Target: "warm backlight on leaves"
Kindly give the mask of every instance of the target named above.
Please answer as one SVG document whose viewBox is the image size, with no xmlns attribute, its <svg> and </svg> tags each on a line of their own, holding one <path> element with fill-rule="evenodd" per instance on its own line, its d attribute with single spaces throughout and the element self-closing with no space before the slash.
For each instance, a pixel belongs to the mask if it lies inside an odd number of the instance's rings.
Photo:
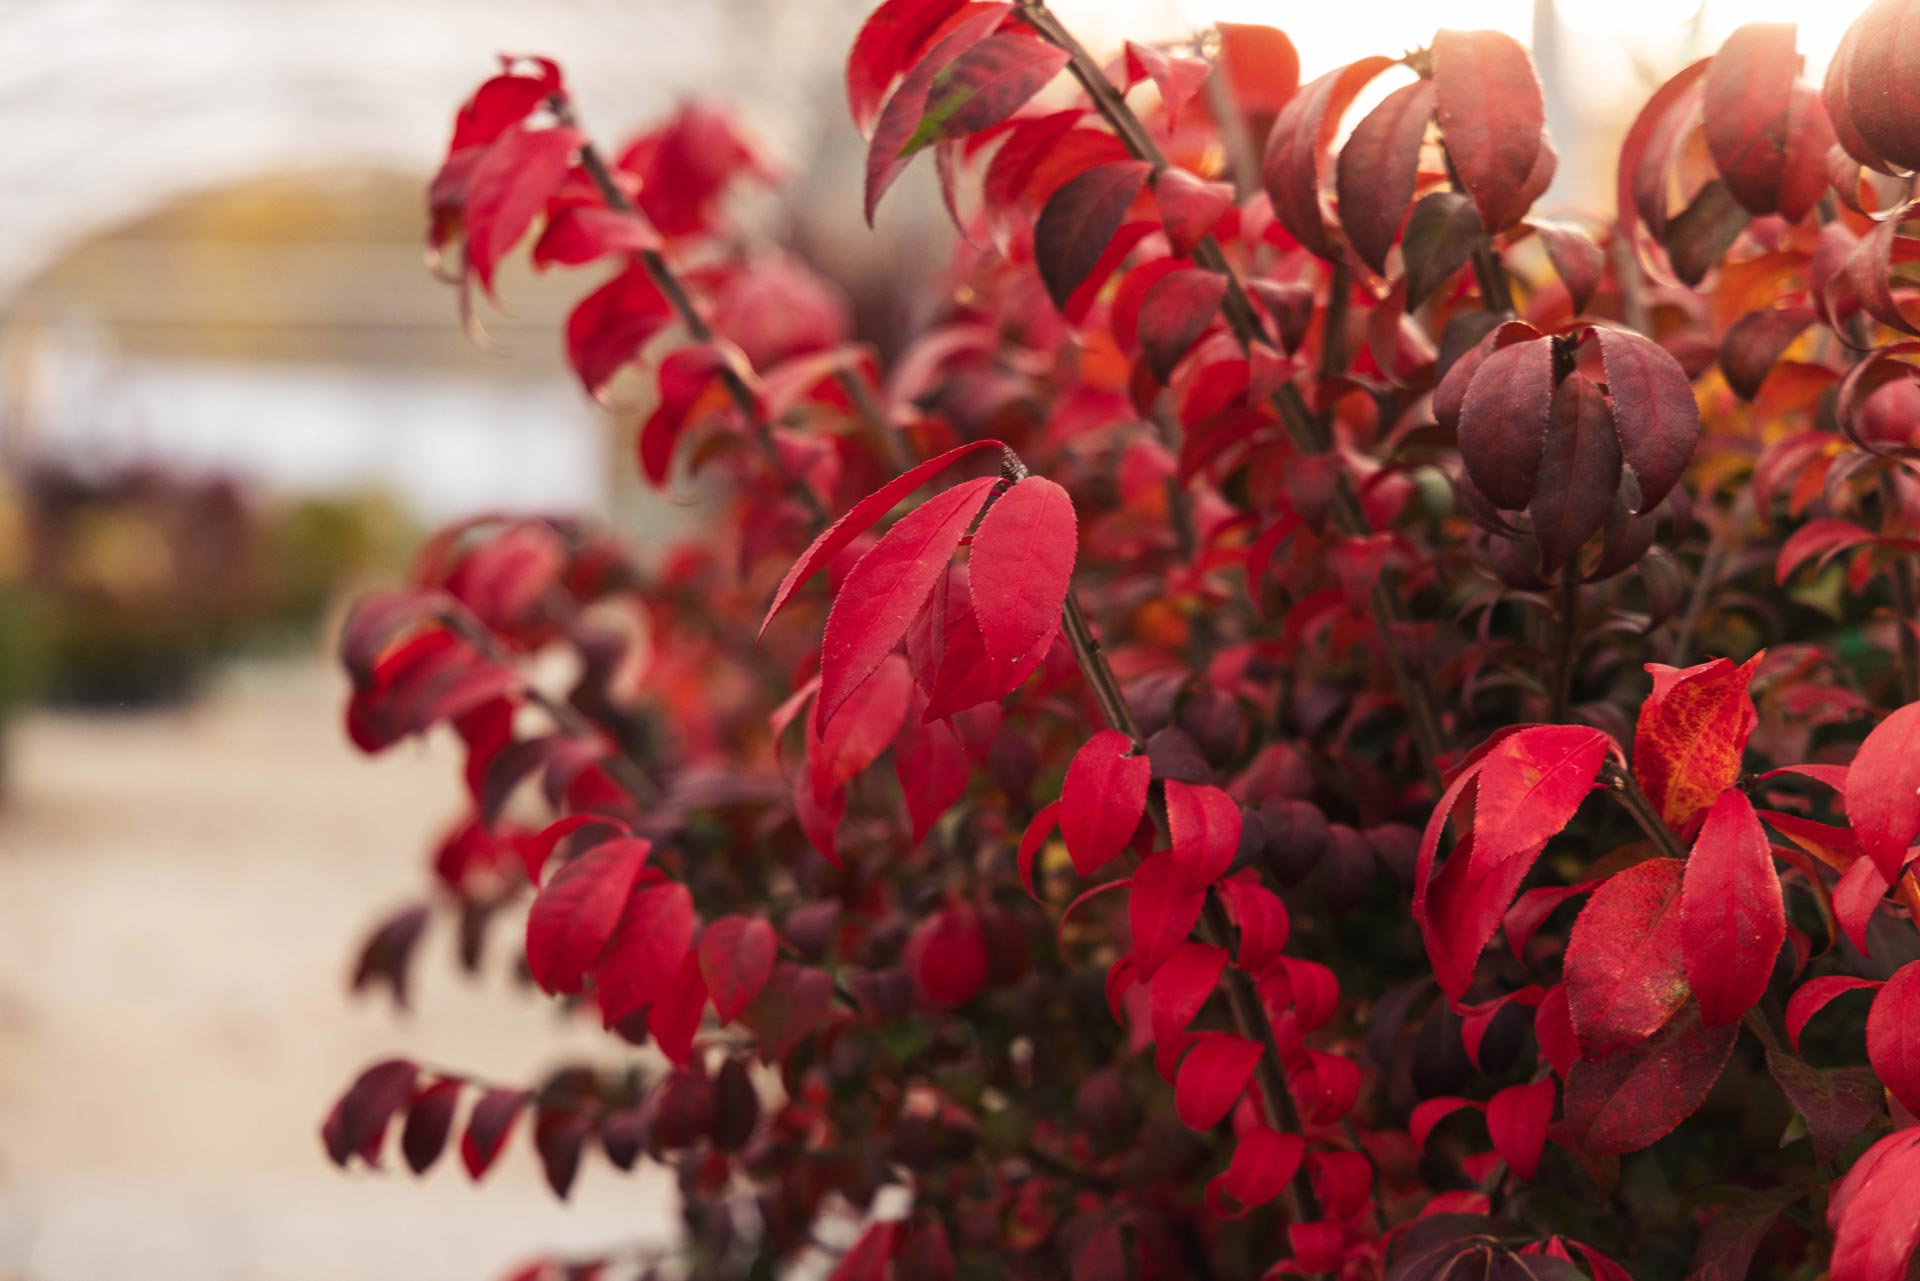
<svg viewBox="0 0 1920 1281">
<path fill-rule="evenodd" d="M 868 217 L 922 166 L 960 236 L 933 308 L 890 366 L 830 307 L 773 341 L 723 298 L 796 306 L 829 285 L 752 245 L 729 206 L 774 180 L 751 143 L 714 110 L 686 108 L 621 152 L 600 149 L 552 63 L 512 58 L 468 100 L 432 190 L 429 240 L 471 309 L 490 298 L 503 254 L 528 241 L 541 268 L 585 268 L 562 341 L 586 397 L 625 373 L 653 390 L 634 463 L 661 490 L 700 472 L 726 496 L 716 529 L 647 563 L 581 522 L 484 518 L 431 539 L 410 586 L 363 600 L 343 629 L 351 734 L 370 753 L 442 727 L 464 747 L 468 802 L 433 896 L 375 931 L 359 973 L 399 992 L 425 922 L 452 917 L 471 958 L 496 918 L 533 986 L 650 1054 L 618 1078 L 588 1071 L 505 1085 L 389 1059 L 349 1086 L 322 1129 L 335 1162 L 378 1164 L 391 1125 L 417 1168 L 449 1142 L 453 1098 L 472 1095 L 460 1152 L 478 1179 L 522 1126 L 561 1196 L 589 1151 L 673 1165 L 704 1257 L 725 1277 L 767 1275 L 845 1228 L 835 1281 L 1007 1276 L 1351 1278 L 1726 1276 L 1902 1281 L 1920 1234 L 1919 884 L 1920 553 L 1920 0 L 1877 0 L 1809 82 L 1790 26 L 1742 25 L 1647 96 L 1619 145 L 1607 208 L 1548 218 L 1537 206 L 1566 160 L 1518 11 L 1432 32 L 1432 5 L 1339 16 L 1355 54 L 1316 66 L 1282 32 L 1228 21 L 1199 46 L 1124 44 L 1100 58 L 1044 3 L 886 0 L 860 28 L 845 71 Z M 600 1258 L 538 1264 L 527 1279 L 600 1275 Z M 605 619 L 644 618 L 645 651 Z"/>
</svg>

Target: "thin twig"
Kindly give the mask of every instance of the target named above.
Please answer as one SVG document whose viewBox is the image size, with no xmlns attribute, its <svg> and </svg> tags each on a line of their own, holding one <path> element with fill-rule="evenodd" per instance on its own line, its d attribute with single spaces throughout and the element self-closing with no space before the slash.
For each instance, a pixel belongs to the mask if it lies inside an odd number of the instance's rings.
<svg viewBox="0 0 1920 1281">
<path fill-rule="evenodd" d="M 660 250 L 648 249 L 634 255 L 696 344 L 714 343 L 716 334 Z M 721 364 L 718 375 L 731 400 L 752 431 L 776 476 L 783 473 L 772 428 L 747 380 L 730 363 Z M 610 210 L 638 218 L 638 211 L 618 185 L 603 157 L 591 141 L 582 139 L 579 151 L 580 164 Z M 816 523 L 827 524 L 827 511 L 810 487 L 802 483 L 790 486 Z M 556 120 L 564 126 L 578 127 L 570 100 L 556 93 L 548 101 Z"/>
<path fill-rule="evenodd" d="M 1631 772 L 1610 757 L 1602 766 L 1600 778 L 1608 793 L 1636 822 L 1647 836 L 1668 858 L 1686 859 L 1687 851 L 1673 831 L 1655 809 Z"/>
<path fill-rule="evenodd" d="M 598 762 L 621 787 L 642 804 L 656 800 L 662 795 L 662 788 L 632 758 L 615 749 L 607 736 L 584 715 L 571 705 L 552 696 L 528 679 L 525 689 L 526 700 L 539 708 L 557 728 L 568 737 L 587 742 L 605 742 L 610 751 Z M 518 666 L 513 657 L 505 651 L 494 634 L 463 610 L 445 610 L 438 617 L 448 629 L 479 651 L 489 661 L 504 667 Z"/>
<path fill-rule="evenodd" d="M 1158 173 L 1169 163 L 1152 136 L 1087 51 L 1042 0 L 1023 0 L 1019 11 L 1036 32 L 1069 56 L 1068 68 L 1133 157 L 1145 161 Z M 1397 634 L 1405 620 L 1401 602 L 1385 588 L 1376 588 L 1370 601 L 1393 681 L 1412 722 L 1426 780 L 1437 789 L 1441 776 L 1441 720 L 1430 689 L 1417 679 L 1398 647 Z M 1196 263 L 1227 278 L 1222 313 L 1242 349 L 1275 345 L 1235 269 L 1212 236 L 1206 236 L 1191 254 Z M 1332 448 L 1330 425 L 1311 410 L 1297 387 L 1289 381 L 1271 400 L 1294 447 L 1308 453 L 1326 453 Z M 1335 526 L 1346 537 L 1367 537 L 1372 531 L 1345 473 L 1335 474 L 1330 514 Z"/>
</svg>

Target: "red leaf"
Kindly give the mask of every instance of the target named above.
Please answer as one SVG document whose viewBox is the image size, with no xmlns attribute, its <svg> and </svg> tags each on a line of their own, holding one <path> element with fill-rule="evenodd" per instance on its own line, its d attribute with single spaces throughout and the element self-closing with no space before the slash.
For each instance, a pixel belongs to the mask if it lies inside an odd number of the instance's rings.
<svg viewBox="0 0 1920 1281">
<path fill-rule="evenodd" d="M 854 42 L 846 69 L 847 89 L 851 114 L 862 135 L 869 137 L 889 87 L 956 15 L 971 7 L 962 0 L 885 0 L 866 21 Z"/>
<path fill-rule="evenodd" d="M 1612 876 L 1596 892 L 1574 922 L 1565 957 L 1566 984 L 1572 1021 L 1583 1059 L 1599 1060 L 1641 1044 L 1667 1024 L 1686 1003 L 1689 990 L 1683 967 L 1680 892 L 1685 864 L 1682 860 L 1661 858 L 1645 861 Z"/>
<path fill-rule="evenodd" d="M 901 474 L 863 499 L 815 539 L 782 579 L 760 627 L 759 633 L 762 637 L 769 623 L 803 584 L 913 491 L 962 458 L 984 449 L 1004 447 L 996 440 L 976 440 L 947 451 Z"/>
<path fill-rule="evenodd" d="M 1470 987 L 1476 962 L 1544 844 L 1493 862 L 1474 858 L 1476 838 L 1471 833 L 1454 849 L 1437 875 L 1433 871 L 1439 840 L 1449 814 L 1467 787 L 1478 778 L 1483 761 L 1475 761 L 1451 782 L 1429 820 L 1416 860 L 1413 912 L 1441 989 L 1457 999 Z"/>
<path fill-rule="evenodd" d="M 1071 498 L 1061 486 L 1043 477 L 1028 476 L 1015 483 L 993 503 L 973 536 L 970 563 L 970 593 L 985 652 L 990 662 L 1014 664 L 1057 631 L 1077 552 L 1077 527 Z"/>
<path fill-rule="evenodd" d="M 534 220 L 565 179 L 582 136 L 570 127 L 530 130 L 516 126 L 501 135 L 479 159 L 468 180 L 465 214 L 468 266 L 490 294 L 497 264 L 530 227 Z"/>
<path fill-rule="evenodd" d="M 1183 1123 L 1193 1130 L 1207 1130 L 1223 1119 L 1244 1090 L 1263 1051 L 1258 1043 L 1228 1032 L 1202 1032 L 1196 1037 L 1194 1045 L 1181 1064 L 1175 1089 L 1176 1112 Z"/>
<path fill-rule="evenodd" d="M 1723 793 L 1739 775 L 1742 752 L 1759 719 L 1747 691 L 1755 668 L 1763 654 L 1758 654 L 1737 668 L 1724 657 L 1681 670 L 1655 663 L 1647 665 L 1655 684 L 1637 719 L 1632 771 L 1658 813 L 1676 831 Z"/>
<path fill-rule="evenodd" d="M 1225 949 L 1192 942 L 1181 942 L 1154 975 L 1149 986 L 1150 1025 L 1156 1048 L 1155 1067 L 1165 1079 L 1173 1080 L 1179 1056 L 1189 1041 L 1183 1034 L 1216 989 L 1228 959 Z"/>
<path fill-rule="evenodd" d="M 1205 83 L 1213 68 L 1203 59 L 1179 57 L 1128 40 L 1124 46 L 1126 74 L 1130 85 L 1142 78 L 1151 78 L 1160 95 L 1162 106 L 1170 124 L 1176 120 L 1181 110 Z"/>
<path fill-rule="evenodd" d="M 1542 573 L 1552 574 L 1572 561 L 1582 545 L 1605 522 L 1620 482 L 1622 455 L 1611 412 L 1597 385 L 1576 371 L 1563 379 L 1553 396 L 1545 446 L 1540 462 L 1535 491 L 1528 507 L 1539 548 Z"/>
<path fill-rule="evenodd" d="M 1757 397 L 1766 378 L 1792 343 L 1815 319 L 1816 313 L 1809 307 L 1789 307 L 1750 312 L 1733 325 L 1722 340 L 1719 352 L 1719 363 L 1730 388 L 1744 400 L 1751 401 Z"/>
<path fill-rule="evenodd" d="M 1575 314 L 1584 311 L 1605 275 L 1606 255 L 1584 230 L 1567 224 L 1544 219 L 1533 219 L 1530 224 L 1538 235 L 1552 266 L 1566 288 Z"/>
<path fill-rule="evenodd" d="M 1703 86 L 1704 138 L 1716 167 L 1734 198 L 1754 214 L 1775 213 L 1786 160 L 1792 92 L 1801 61 L 1795 49 L 1795 27 L 1790 24 L 1752 23 L 1736 29 L 1715 54 L 1707 70 Z"/>
<path fill-rule="evenodd" d="M 1816 1161 L 1824 1163 L 1834 1160 L 1853 1139 L 1885 1115 L 1885 1089 L 1871 1070 L 1864 1068 L 1816 1069 L 1778 1047 L 1769 1047 L 1766 1052 L 1767 1069 L 1804 1122 Z"/>
<path fill-rule="evenodd" d="M 1594 329 L 1599 344 L 1616 428 L 1625 458 L 1640 485 L 1640 511 L 1650 510 L 1664 498 L 1684 474 L 1700 434 L 1700 418 L 1689 379 L 1678 361 L 1659 344 L 1631 332 L 1600 326 Z"/>
<path fill-rule="evenodd" d="M 1834 1188 L 1828 1208 L 1828 1223 L 1834 1234 L 1829 1270 L 1830 1281 L 1904 1281 L 1920 1238 L 1920 1127 L 1909 1127 L 1886 1136 L 1869 1148 Z"/>
<path fill-rule="evenodd" d="M 941 27 L 938 41 L 921 55 L 886 102 L 872 131 L 866 166 L 864 209 L 866 220 L 871 225 L 880 200 L 910 162 L 911 156 L 934 139 L 918 137 L 928 105 L 929 95 L 938 76 L 968 50 L 991 36 L 1011 9 L 1010 4 L 976 4 L 954 15 L 958 20 Z"/>
<path fill-rule="evenodd" d="M 1920 1112 L 1920 962 L 1910 962 L 1894 973 L 1875 996 L 1866 1024 L 1866 1042 L 1869 1061 L 1884 1086 L 1911 1113 Z"/>
<path fill-rule="evenodd" d="M 459 109 L 448 151 L 450 155 L 468 148 L 490 143 L 508 128 L 519 123 L 544 103 L 550 95 L 563 91 L 557 68 L 542 60 L 542 75 L 503 74 L 489 78 Z"/>
<path fill-rule="evenodd" d="M 1300 1136 L 1280 1133 L 1263 1125 L 1239 1135 L 1228 1169 L 1208 1183 L 1207 1192 L 1208 1207 L 1217 1215 L 1240 1213 L 1271 1201 L 1283 1191 L 1294 1178 L 1305 1156 L 1305 1145 Z M 1222 1194 L 1237 1204 L 1238 1210 L 1228 1211 Z"/>
<path fill-rule="evenodd" d="M 1430 817 L 1416 860 L 1414 913 L 1442 989 L 1457 999 L 1470 985 L 1476 960 L 1494 933 L 1547 840 L 1565 826 L 1590 788 L 1611 741 L 1597 730 L 1559 726 L 1530 728 L 1505 737 L 1460 773 Z M 1467 786 L 1479 782 L 1474 831 L 1455 849 L 1437 875 L 1433 870 L 1439 839 L 1452 808 Z"/>
<path fill-rule="evenodd" d="M 1496 1017 L 1509 1005 L 1537 1008 L 1546 995 L 1537 985 L 1529 985 L 1519 990 L 1478 1004 L 1464 1004 L 1455 1000 L 1455 1011 L 1461 1018 L 1460 1039 L 1468 1058 L 1478 1070 L 1481 1066 L 1481 1053 L 1486 1035 Z"/>
<path fill-rule="evenodd" d="M 577 1173 L 583 1147 L 590 1130 L 590 1121 L 578 1112 L 556 1109 L 542 1109 L 536 1119 L 534 1141 L 547 1182 L 556 1196 L 564 1200 L 568 1195 Z"/>
<path fill-rule="evenodd" d="M 1408 217 L 1401 242 L 1406 307 L 1417 308 L 1435 290 L 1466 264 L 1483 231 L 1470 197 L 1455 191 L 1435 191 L 1419 198 Z M 1464 366 L 1469 376 L 1474 367 L 1463 360 L 1455 363 L 1455 369 Z"/>
<path fill-rule="evenodd" d="M 661 881 L 638 889 L 631 897 L 613 939 L 592 970 L 605 1023 L 610 1027 L 661 996 L 673 981 L 693 940 L 695 922 L 690 893 L 683 884 Z"/>
<path fill-rule="evenodd" d="M 1378 273 L 1385 275 L 1388 252 L 1407 217 L 1416 183 L 1420 152 L 1434 108 L 1435 93 L 1433 81 L 1420 80 L 1394 91 L 1358 123 L 1338 154 L 1336 180 L 1341 224 L 1356 252 Z"/>
<path fill-rule="evenodd" d="M 1878 989 L 1883 985 L 1880 980 L 1864 979 L 1843 975 L 1830 975 L 1813 978 L 1802 985 L 1789 1000 L 1785 1014 L 1785 1023 L 1795 1050 L 1800 1049 L 1800 1039 L 1806 1024 L 1831 1001 L 1848 992 L 1866 989 Z"/>
<path fill-rule="evenodd" d="M 1920 703 L 1912 703 L 1895 710 L 1867 736 L 1848 771 L 1844 792 L 1845 812 L 1862 850 L 1889 884 L 1898 880 L 1916 837 L 1920 835 Z"/>
<path fill-rule="evenodd" d="M 1293 43 L 1284 32 L 1270 25 L 1218 21 L 1214 25 L 1220 40 L 1219 65 L 1238 103 L 1245 111 L 1268 114 L 1281 110 L 1299 87 L 1299 58 Z"/>
<path fill-rule="evenodd" d="M 1137 829 L 1145 809 L 1151 777 L 1151 763 L 1145 754 L 1133 755 L 1134 742 L 1122 731 L 1106 730 L 1095 734 L 1076 754 L 1066 772 L 1059 804 L 1060 831 L 1078 874 L 1089 877 L 1125 849 Z"/>
<path fill-rule="evenodd" d="M 746 364 L 737 349 L 723 339 L 676 349 L 661 362 L 657 376 L 659 401 L 655 410 L 642 425 L 637 438 L 637 451 L 641 472 L 655 486 L 663 486 L 669 477 L 676 447 L 696 412 L 729 369 L 741 375 L 741 381 L 751 386 L 748 375 L 741 372 Z"/>
<path fill-rule="evenodd" d="M 555 265 L 581 265 L 610 254 L 633 254 L 660 248 L 660 239 L 639 215 L 596 205 L 573 205 L 552 214 L 533 251 L 532 259 L 536 267 Z"/>
<path fill-rule="evenodd" d="M 985 130 L 1012 116 L 1065 67 L 1071 55 L 1043 39 L 1018 32 L 1002 32 L 970 47 L 934 78 L 928 90 L 927 112 L 915 134 L 915 142 L 936 131 L 941 138 L 956 139 Z"/>
<path fill-rule="evenodd" d="M 1487 1125 L 1495 1149 L 1519 1178 L 1528 1182 L 1536 1177 L 1554 1107 L 1555 1087 L 1551 1078 L 1528 1084 L 1511 1086 L 1498 1091 L 1487 1104 Z"/>
<path fill-rule="evenodd" d="M 602 955 L 612 937 L 650 853 L 650 842 L 636 838 L 620 838 L 598 845 L 561 866 L 536 896 L 527 918 L 525 946 L 528 969 L 541 988 L 550 993 L 579 993 L 586 973 Z"/>
<path fill-rule="evenodd" d="M 1142 299 L 1138 319 L 1138 339 L 1150 370 L 1162 384 L 1171 382 L 1174 368 L 1214 322 L 1227 289 L 1226 276 L 1202 267 L 1176 269 L 1153 282 Z"/>
<path fill-rule="evenodd" d="M 1829 95 L 1828 106 L 1836 118 L 1845 115 L 1865 149 L 1883 170 L 1890 164 L 1906 170 L 1920 169 L 1920 95 L 1915 86 L 1920 83 L 1920 10 L 1912 0 L 1877 0 L 1852 26 L 1835 59 L 1844 83 L 1843 101 L 1837 105 Z"/>
<path fill-rule="evenodd" d="M 1868 953 L 1867 927 L 1891 886 L 1869 859 L 1857 858 L 1834 885 L 1831 893 L 1834 915 L 1850 942 L 1864 954 Z M 1770 813 L 1768 821 L 1779 822 Z"/>
<path fill-rule="evenodd" d="M 699 1029 L 709 998 L 709 989 L 703 976 L 701 959 L 695 951 L 689 950 L 683 957 L 673 979 L 649 1007 L 647 1024 L 649 1035 L 665 1057 L 676 1066 L 685 1067 L 692 1057 L 694 1038 Z"/>
<path fill-rule="evenodd" d="M 1263 180 L 1276 216 L 1286 231 L 1316 256 L 1331 261 L 1339 257 L 1322 212 L 1322 156 L 1333 139 L 1342 115 L 1362 88 L 1393 63 L 1391 59 L 1377 56 L 1365 58 L 1316 78 L 1293 95 L 1280 110 L 1270 133 L 1263 162 Z"/>
<path fill-rule="evenodd" d="M 1558 907 L 1570 899 L 1594 889 L 1599 882 L 1588 881 L 1566 886 L 1539 887 L 1521 893 L 1502 920 L 1502 931 L 1516 960 L 1525 965 L 1525 949 L 1532 937 Z"/>
<path fill-rule="evenodd" d="M 826 624 L 821 657 L 821 689 L 815 713 L 827 725 L 854 691 L 867 680 L 899 643 L 947 570 L 954 552 L 997 479 L 989 477 L 963 483 L 932 498 L 896 523 L 855 565 L 843 581 Z"/>
<path fill-rule="evenodd" d="M 1653 1038 L 1597 1062 L 1581 1059 L 1572 1065 L 1566 1079 L 1564 1109 L 1567 1122 L 1578 1142 L 1595 1155 L 1622 1154 L 1644 1148 L 1670 1133 L 1701 1104 L 1717 1079 L 1738 1037 L 1738 1024 L 1709 1028 L 1699 1021 L 1695 1006 L 1689 1005 Z"/>
<path fill-rule="evenodd" d="M 887 1281 L 894 1274 L 891 1265 L 901 1224 L 896 1221 L 888 1220 L 873 1223 L 839 1261 L 828 1277 L 828 1281 Z"/>
<path fill-rule="evenodd" d="M 912 842 L 923 841 L 935 822 L 965 794 L 973 767 L 960 738 L 949 721 L 937 720 L 910 724 L 894 747 L 895 767 L 910 818 Z"/>
<path fill-rule="evenodd" d="M 1828 166 L 1836 144 L 1835 131 L 1817 92 L 1807 85 L 1796 83 L 1792 90 L 1789 111 L 1787 152 L 1778 202 L 1780 215 L 1791 222 L 1802 222 L 1832 186 Z"/>
<path fill-rule="evenodd" d="M 409 1167 L 416 1175 L 424 1173 L 439 1157 L 444 1150 L 463 1083 L 456 1079 L 441 1079 L 417 1091 L 412 1099 L 402 1135 L 402 1150 Z"/>
<path fill-rule="evenodd" d="M 1535 1013 L 1535 1034 L 1543 1056 L 1554 1070 L 1564 1081 L 1578 1055 L 1577 1045 L 1574 1037 L 1565 983 L 1558 983 L 1548 990 Z"/>
<path fill-rule="evenodd" d="M 1354 1061 L 1344 1056 L 1308 1048 L 1304 1052 L 1304 1072 L 1297 1061 L 1290 1068 L 1290 1087 L 1301 1100 L 1306 1121 L 1311 1124 L 1332 1124 L 1349 1114 L 1357 1100 L 1360 1081 L 1359 1067 Z"/>
<path fill-rule="evenodd" d="M 569 362 L 589 395 L 600 400 L 608 384 L 623 366 L 636 358 L 645 344 L 676 316 L 668 300 L 660 293 L 645 265 L 635 263 L 587 296 L 571 312 L 566 323 L 566 343 Z"/>
<path fill-rule="evenodd" d="M 1711 806 L 1685 866 L 1681 911 L 1684 970 L 1698 1000 L 1703 1020 L 1710 1026 L 1735 1022 L 1764 995 L 1786 933 L 1783 897 L 1766 834 L 1744 792 L 1731 787 Z"/>
<path fill-rule="evenodd" d="M 1187 257 L 1206 238 L 1233 204 L 1233 189 L 1226 183 L 1205 181 L 1181 169 L 1171 167 L 1160 171 L 1154 180 L 1156 200 L 1170 247 L 1176 256 Z"/>
<path fill-rule="evenodd" d="M 1500 232 L 1517 223 L 1527 212 L 1529 183 L 1541 154 L 1545 112 L 1541 88 L 1527 50 L 1510 36 L 1498 32 L 1441 30 L 1431 46 L 1436 115 L 1446 147 L 1463 186 L 1473 198 L 1486 230 Z"/>
<path fill-rule="evenodd" d="M 817 798 L 825 798 L 863 772 L 892 743 L 905 722 L 915 685 L 905 657 L 897 653 L 887 655 L 868 679 L 857 687 L 820 736 L 811 738 L 808 748 L 808 771 Z M 819 722 L 809 721 L 810 730 Z"/>
<path fill-rule="evenodd" d="M 824 1021 L 831 1010 L 833 999 L 833 979 L 823 970 L 782 962 L 777 965 L 773 976 L 755 1000 L 742 1015 L 741 1022 L 755 1033 L 762 1056 L 769 1059 L 781 1059 Z"/>
<path fill-rule="evenodd" d="M 1484 1111 L 1485 1105 L 1476 1101 L 1456 1096 L 1441 1096 L 1424 1100 L 1414 1107 L 1408 1121 L 1409 1136 L 1416 1147 L 1424 1149 L 1431 1134 L 1446 1118 L 1462 1111 Z"/>
<path fill-rule="evenodd" d="M 771 977 L 779 949 L 773 928 L 766 920 L 735 915 L 714 920 L 702 932 L 698 950 L 699 966 L 713 1001 L 716 1015 L 722 1023 L 731 1022 L 753 1001 Z"/>
<path fill-rule="evenodd" d="M 335 1104 L 323 1124 L 321 1132 L 326 1151 L 335 1164 L 344 1167 L 356 1153 L 370 1164 L 377 1162 L 381 1143 L 392 1117 L 410 1104 L 419 1068 L 409 1060 L 395 1059 L 378 1063 L 364 1070 Z"/>
<path fill-rule="evenodd" d="M 1145 161 L 1127 160 L 1098 164 L 1064 183 L 1050 196 L 1034 228 L 1034 260 L 1054 304 L 1065 312 L 1074 293 L 1095 271 L 1152 171 Z"/>
<path fill-rule="evenodd" d="M 1535 847 L 1561 832 L 1593 787 L 1612 740 L 1601 731 L 1579 726 L 1534 726 L 1513 732 L 1500 739 L 1481 759 L 1474 822 L 1475 856 L 1491 865 Z"/>
<path fill-rule="evenodd" d="M 1257 873 L 1247 870 L 1221 883 L 1218 887 L 1240 936 L 1234 966 L 1257 979 L 1265 976 L 1284 964 L 1282 953 L 1290 933 L 1290 917 L 1282 899 L 1259 883 Z"/>
<path fill-rule="evenodd" d="M 906 945 L 905 965 L 925 999 L 939 1006 L 952 1007 L 964 1004 L 980 991 L 987 979 L 988 963 L 986 939 L 978 912 L 971 905 L 956 901 L 919 923 Z"/>
<path fill-rule="evenodd" d="M 1045 902 L 1033 888 L 1033 865 L 1041 849 L 1058 824 L 1064 801 L 1057 801 L 1044 806 L 1034 817 L 1023 834 L 1017 856 L 1017 864 L 1023 886 L 1034 901 L 1045 907 Z M 1069 770 L 1069 784 L 1072 777 L 1072 766 Z"/>
<path fill-rule="evenodd" d="M 1516 342 L 1492 351 L 1472 374 L 1460 407 L 1458 437 L 1461 456 L 1473 484 L 1497 506 L 1515 510 L 1524 509 L 1534 495 L 1554 401 L 1552 344 L 1545 340 Z"/>
<path fill-rule="evenodd" d="M 1202 892 L 1224 875 L 1239 850 L 1243 819 L 1238 804 L 1224 791 L 1209 785 L 1193 785 L 1170 779 L 1165 786 L 1168 823 L 1171 839 L 1171 857 L 1183 889 Z"/>
<path fill-rule="evenodd" d="M 531 1091 L 501 1087 L 487 1090 L 475 1105 L 462 1140 L 462 1159 L 471 1179 L 478 1181 L 496 1160 L 520 1115 L 532 1098 Z"/>
<path fill-rule="evenodd" d="M 1160 851 L 1143 860 L 1131 880 L 1129 899 L 1129 918 L 1139 981 L 1148 981 L 1180 942 L 1185 940 L 1198 919 L 1204 903 L 1204 893 L 1187 890 L 1170 851 Z"/>
</svg>

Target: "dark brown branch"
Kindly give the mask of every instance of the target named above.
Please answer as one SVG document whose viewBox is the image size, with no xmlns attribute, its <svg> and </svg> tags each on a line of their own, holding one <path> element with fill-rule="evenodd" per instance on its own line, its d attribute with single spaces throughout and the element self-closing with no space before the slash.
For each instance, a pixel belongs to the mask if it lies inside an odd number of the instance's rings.
<svg viewBox="0 0 1920 1281">
<path fill-rule="evenodd" d="M 1673 831 L 1655 809 L 1631 772 L 1614 759 L 1610 758 L 1601 766 L 1600 779 L 1608 793 L 1636 822 L 1647 836 L 1668 858 L 1686 859 L 1687 851 Z"/>
<path fill-rule="evenodd" d="M 1133 156 L 1148 163 L 1156 173 L 1168 167 L 1166 158 L 1146 128 L 1085 49 L 1042 0 L 1024 0 L 1019 11 L 1035 31 L 1070 56 L 1068 69 Z M 1441 721 L 1430 690 L 1416 678 L 1399 647 L 1399 633 L 1405 620 L 1400 601 L 1384 587 L 1376 587 L 1370 602 L 1394 684 L 1409 714 L 1427 782 L 1438 790 L 1442 752 Z M 1242 349 L 1275 345 L 1258 311 L 1253 307 L 1242 281 L 1215 239 L 1208 235 L 1193 249 L 1194 262 L 1225 277 L 1228 283 L 1221 310 Z M 1306 453 L 1324 453 L 1332 448 L 1331 426 L 1312 411 L 1296 386 L 1287 382 L 1275 395 L 1272 402 L 1292 443 Z M 1373 532 L 1346 476 L 1340 473 L 1335 480 L 1331 514 L 1336 528 L 1347 537 L 1364 537 Z M 1336 319 L 1330 304 L 1329 321 Z"/>
</svg>

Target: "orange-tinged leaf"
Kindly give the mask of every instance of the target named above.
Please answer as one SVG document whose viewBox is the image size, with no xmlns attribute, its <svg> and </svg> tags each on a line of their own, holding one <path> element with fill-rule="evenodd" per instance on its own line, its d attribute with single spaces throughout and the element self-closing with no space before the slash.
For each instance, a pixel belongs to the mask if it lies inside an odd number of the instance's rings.
<svg viewBox="0 0 1920 1281">
<path fill-rule="evenodd" d="M 1718 797 L 1739 775 L 1742 752 L 1759 720 L 1747 688 L 1762 654 L 1737 667 L 1728 659 L 1716 659 L 1684 669 L 1649 663 L 1655 686 L 1639 714 L 1634 743 L 1633 772 L 1657 812 L 1677 832 Z"/>
</svg>

